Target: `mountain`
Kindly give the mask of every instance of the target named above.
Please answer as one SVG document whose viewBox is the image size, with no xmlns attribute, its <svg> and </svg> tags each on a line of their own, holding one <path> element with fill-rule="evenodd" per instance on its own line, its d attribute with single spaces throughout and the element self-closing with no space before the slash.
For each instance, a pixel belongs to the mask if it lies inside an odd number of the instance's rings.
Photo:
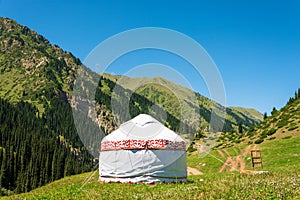
<svg viewBox="0 0 300 200">
<path fill-rule="evenodd" d="M 0 115 L 1 122 L 0 133 L 0 187 L 17 192 L 22 192 L 27 191 L 68 175 L 81 173 L 92 169 L 93 165 L 93 158 L 85 148 L 77 134 L 72 117 L 72 111 L 68 100 L 71 91 L 76 69 L 79 68 L 80 61 L 71 54 L 60 49 L 58 46 L 52 45 L 45 38 L 26 27 L 18 24 L 14 21 L 9 19 L 0 18 Z"/>
<path fill-rule="evenodd" d="M 44 111 L 47 102 L 49 103 L 50 98 L 57 95 L 63 100 L 67 100 L 65 95 L 72 91 L 72 86 L 75 76 L 75 71 L 81 64 L 80 60 L 75 58 L 71 53 L 63 51 L 56 45 L 51 45 L 47 39 L 26 27 L 19 25 L 13 20 L 1 18 L 0 21 L 0 40 L 1 44 L 0 49 L 0 64 L 1 62 L 0 70 L 1 72 L 0 77 L 1 81 L 0 86 L 0 95 L 11 102 L 25 101 L 26 102 L 32 103 L 38 107 L 40 111 Z"/>
<path fill-rule="evenodd" d="M 224 115 L 225 119 L 223 130 L 220 130 L 216 127 L 212 127 L 212 131 L 228 131 L 237 130 L 240 123 L 245 129 L 246 129 L 257 124 L 262 121 L 263 115 L 254 109 L 235 107 L 225 107 L 189 89 L 161 77 L 149 78 L 145 77 L 141 78 L 133 78 L 108 74 L 103 74 L 103 78 L 122 85 L 126 89 L 133 91 L 137 94 L 164 108 L 168 113 L 174 116 L 189 116 L 190 124 L 194 124 L 197 120 L 195 118 L 200 117 L 200 130 L 207 130 L 209 129 L 212 112 L 215 112 L 215 115 L 220 118 Z M 192 113 L 196 113 L 198 114 L 191 116 L 183 112 Z M 226 111 L 226 117 L 223 112 L 223 111 Z"/>
<path fill-rule="evenodd" d="M 8 100 L 13 103 L 21 100 L 27 102 L 31 103 L 37 107 L 40 112 L 43 112 L 45 108 L 49 105 L 49 99 L 54 96 L 58 96 L 63 101 L 70 102 L 75 77 L 78 69 L 82 69 L 91 76 L 95 76 L 95 74 L 82 66 L 80 60 L 74 57 L 71 53 L 63 51 L 56 45 L 51 45 L 47 39 L 24 26 L 20 26 L 14 21 L 7 19 L 1 19 L 1 44 L 0 67 L 1 73 L 0 77 L 1 81 L 0 86 L 0 96 Z M 190 108 L 195 107 L 200 110 L 200 114 L 204 119 L 202 120 L 201 129 L 208 129 L 212 109 L 219 116 L 223 115 L 219 111 L 224 110 L 225 108 L 203 96 L 192 91 L 160 77 L 152 79 L 148 78 L 136 78 L 122 77 L 122 80 L 127 82 L 124 89 L 130 89 L 143 83 L 145 87 L 139 89 L 136 93 L 146 98 L 154 103 L 164 106 L 169 102 L 153 102 L 156 100 L 149 96 L 149 89 L 145 90 L 151 86 L 146 83 L 160 83 L 159 89 L 157 84 L 150 87 L 155 90 L 156 96 L 161 96 L 169 94 L 168 96 L 160 99 L 169 99 L 174 96 L 173 91 L 176 91 L 177 99 L 184 99 L 183 103 L 177 101 L 177 104 L 190 104 L 184 107 Z M 256 124 L 261 121 L 262 115 L 252 112 L 247 109 L 227 108 L 227 114 L 225 124 L 225 130 L 237 129 L 238 124 L 242 124 L 246 129 Z M 179 116 L 178 106 L 177 111 L 173 110 L 177 107 L 169 105 L 165 110 L 170 114 Z M 120 79 L 117 76 L 109 75 L 105 74 L 103 77 L 112 81 Z M 108 132 L 113 129 L 108 126 Z M 194 98 L 197 102 L 189 101 Z M 215 131 L 223 131 L 212 128 Z M 191 124 L 196 121 L 192 119 Z M 92 81 L 91 84 L 97 84 Z"/>
<path fill-rule="evenodd" d="M 64 51 L 56 45 L 50 44 L 48 40 L 27 27 L 21 25 L 10 19 L 0 17 L 0 117 L 1 121 L 0 136 L 0 187 L 17 192 L 28 191 L 65 176 L 91 170 L 98 154 L 99 144 L 102 137 L 112 131 L 121 123 L 141 113 L 149 113 L 154 115 L 167 126 L 183 134 L 190 134 L 191 139 L 203 132 L 230 131 L 237 131 L 240 125 L 245 129 L 260 122 L 259 116 L 246 109 L 227 108 L 199 94 L 160 77 L 152 79 L 148 78 L 137 79 L 121 76 L 115 76 L 107 74 L 100 75 L 83 66 L 80 60 L 76 58 L 70 53 Z M 227 111 L 224 127 L 222 127 L 222 119 L 223 111 Z M 126 84 L 120 84 L 119 79 L 125 80 Z M 215 117 L 214 123 L 210 123 L 211 116 Z M 144 85 L 134 90 L 137 85 Z M 181 119 L 182 115 L 187 117 Z"/>
<path fill-rule="evenodd" d="M 299 94 L 300 90 L 295 93 L 295 97 L 291 97 L 288 102 L 284 107 L 279 110 L 273 108 L 272 115 L 268 117 L 256 127 L 251 127 L 246 133 L 245 142 L 249 143 L 253 142 L 257 144 L 268 141 L 282 139 L 282 138 L 299 137 L 300 135 L 300 119 L 299 121 L 300 115 L 300 96 Z"/>
</svg>

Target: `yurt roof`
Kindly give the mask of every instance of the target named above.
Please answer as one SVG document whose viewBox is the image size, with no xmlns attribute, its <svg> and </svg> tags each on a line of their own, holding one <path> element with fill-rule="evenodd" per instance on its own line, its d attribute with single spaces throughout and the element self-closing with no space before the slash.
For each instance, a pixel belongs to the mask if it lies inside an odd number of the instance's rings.
<svg viewBox="0 0 300 200">
<path fill-rule="evenodd" d="M 142 139 L 146 140 L 151 139 L 165 139 L 175 141 L 183 141 L 183 139 L 173 131 L 166 127 L 157 120 L 151 116 L 146 114 L 139 114 L 139 115 L 128 121 L 120 125 L 120 127 L 104 138 L 103 141 L 107 141 L 108 140 L 112 141 L 130 139 Z"/>
</svg>

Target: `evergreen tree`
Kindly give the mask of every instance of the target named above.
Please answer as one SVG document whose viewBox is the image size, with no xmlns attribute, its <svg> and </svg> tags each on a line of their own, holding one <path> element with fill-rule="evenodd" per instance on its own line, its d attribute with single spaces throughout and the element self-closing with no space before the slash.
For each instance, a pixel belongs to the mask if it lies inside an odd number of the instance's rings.
<svg viewBox="0 0 300 200">
<path fill-rule="evenodd" d="M 238 126 L 238 133 L 241 133 L 239 134 L 243 133 L 243 128 L 242 123 L 239 123 Z"/>
<path fill-rule="evenodd" d="M 267 117 L 267 112 L 265 112 L 263 118 L 264 120 L 267 119 L 268 115 Z"/>
<path fill-rule="evenodd" d="M 274 106 L 271 113 L 272 116 L 276 114 L 278 112 L 276 108 Z"/>
</svg>

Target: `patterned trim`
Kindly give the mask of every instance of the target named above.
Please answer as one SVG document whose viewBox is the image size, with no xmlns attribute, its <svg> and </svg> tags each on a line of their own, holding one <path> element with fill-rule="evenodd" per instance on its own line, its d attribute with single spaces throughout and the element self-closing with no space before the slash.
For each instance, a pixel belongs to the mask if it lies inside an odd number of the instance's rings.
<svg viewBox="0 0 300 200">
<path fill-rule="evenodd" d="M 131 140 L 111 141 L 106 141 L 101 143 L 101 147 L 100 151 L 104 151 L 123 150 L 148 150 L 146 149 L 153 150 L 157 149 L 162 150 L 181 150 L 185 151 L 186 146 L 184 141 L 179 141 L 181 142 L 176 141 L 172 141 L 163 139 L 158 139 L 156 140 Z"/>
</svg>

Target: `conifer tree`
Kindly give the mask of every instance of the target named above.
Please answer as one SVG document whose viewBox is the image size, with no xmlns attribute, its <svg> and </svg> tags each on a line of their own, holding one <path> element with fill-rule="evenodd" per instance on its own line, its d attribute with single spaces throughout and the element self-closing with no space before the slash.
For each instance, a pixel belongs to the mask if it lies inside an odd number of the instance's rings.
<svg viewBox="0 0 300 200">
<path fill-rule="evenodd" d="M 267 112 L 265 112 L 263 118 L 264 120 L 267 119 L 268 115 L 267 117 Z"/>
<path fill-rule="evenodd" d="M 274 115 L 278 112 L 276 108 L 274 106 L 271 113 L 273 115 Z"/>
<path fill-rule="evenodd" d="M 239 123 L 238 126 L 238 133 L 241 133 L 239 134 L 243 133 L 243 128 L 242 123 Z"/>
</svg>

